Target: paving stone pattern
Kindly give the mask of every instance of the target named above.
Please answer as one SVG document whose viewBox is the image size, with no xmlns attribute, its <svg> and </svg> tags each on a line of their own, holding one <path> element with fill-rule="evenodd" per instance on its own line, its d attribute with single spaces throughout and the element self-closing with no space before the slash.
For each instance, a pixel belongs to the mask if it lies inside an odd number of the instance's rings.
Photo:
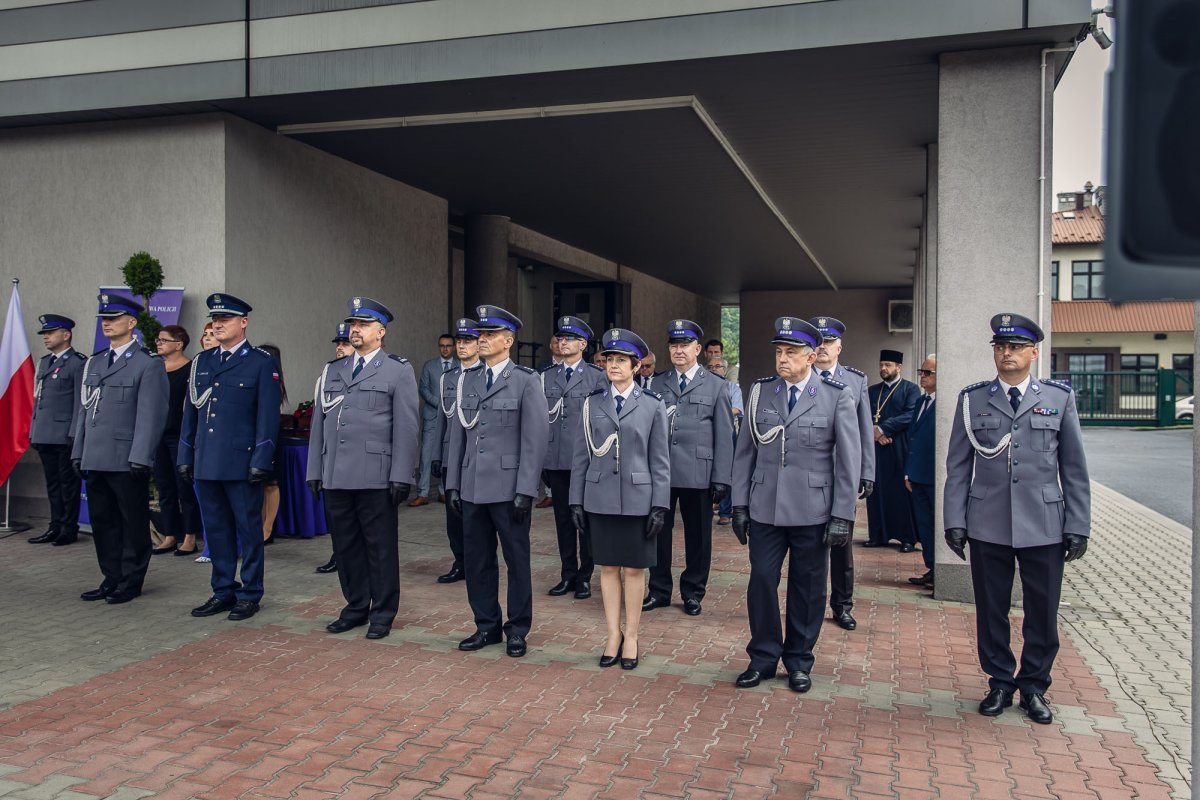
<svg viewBox="0 0 1200 800">
<path fill-rule="evenodd" d="M 1139 513 L 1098 491 L 1106 511 L 1083 569 L 1069 570 L 1071 608 L 1050 699 L 1059 717 L 1052 726 L 1033 726 L 1015 709 L 994 720 L 974 713 L 987 685 L 977 666 L 972 606 L 934 600 L 904 580 L 921 569 L 920 555 L 857 548 L 859 630 L 849 633 L 827 623 L 818 647 L 812 692 L 796 696 L 778 679 L 741 691 L 731 681 L 745 666 L 747 557 L 727 526 L 715 528 L 713 580 L 700 618 L 686 617 L 677 606 L 644 616 L 638 670 L 598 669 L 604 626 L 599 595 L 588 601 L 544 596 L 558 576 L 551 511 L 536 511 L 533 539 L 535 613 L 528 657 L 510 660 L 499 646 L 464 655 L 455 644 L 473 629 L 463 583 L 441 586 L 433 579 L 448 567 L 441 505 L 401 510 L 402 606 L 391 637 L 377 642 L 322 630 L 342 605 L 335 577 L 312 574 L 329 553 L 328 540 L 284 540 L 268 549 L 267 594 L 262 613 L 245 623 L 190 618 L 186 611 L 208 597 L 208 568 L 189 559 L 155 556 L 143 596 L 129 604 L 82 603 L 76 596 L 100 580 L 89 542 L 63 548 L 28 545 L 22 536 L 0 541 L 0 798 L 473 798 L 1006 798 L 1161 798 L 1186 796 L 1169 755 L 1180 758 L 1176 721 L 1187 717 L 1187 657 L 1186 622 L 1166 626 L 1146 611 L 1146 630 L 1130 631 L 1143 587 L 1129 560 L 1151 556 L 1118 544 L 1120 513 Z M 1140 681 L 1121 691 L 1112 677 L 1136 669 Z M 1183 560 L 1168 580 L 1187 581 L 1183 547 L 1169 555 Z M 1146 580 L 1169 576 L 1157 561 L 1144 567 Z M 1111 590 L 1120 575 L 1129 580 L 1128 595 Z M 1186 615 L 1187 586 L 1172 586 Z M 682 559 L 682 534 L 677 531 L 677 571 Z"/>
</svg>

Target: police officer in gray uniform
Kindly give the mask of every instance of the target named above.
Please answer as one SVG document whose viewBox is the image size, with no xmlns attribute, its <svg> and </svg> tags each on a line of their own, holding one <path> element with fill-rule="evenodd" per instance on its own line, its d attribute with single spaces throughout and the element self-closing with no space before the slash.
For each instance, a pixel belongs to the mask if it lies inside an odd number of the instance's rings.
<svg viewBox="0 0 1200 800">
<path fill-rule="evenodd" d="M 455 366 L 440 375 L 438 388 L 440 403 L 436 434 L 440 441 L 440 448 L 431 470 L 439 477 L 440 485 L 445 486 L 445 466 L 451 426 L 459 424 L 456 417 L 457 401 L 457 386 L 460 373 L 477 365 L 479 361 L 479 334 L 476 321 L 469 318 L 456 319 L 454 335 L 456 358 Z M 454 560 L 450 570 L 437 578 L 438 583 L 453 583 L 464 579 L 463 554 L 463 520 L 460 512 L 456 512 L 447 502 L 446 507 L 447 536 Z"/>
<path fill-rule="evenodd" d="M 349 335 L 350 331 L 350 323 L 342 322 L 335 327 L 335 334 L 331 341 L 335 346 L 334 351 L 334 362 L 352 354 L 354 350 L 350 343 Z M 314 571 L 319 574 L 329 574 L 337 571 L 336 554 L 331 554 L 328 561 L 317 567 Z M 331 527 L 328 521 L 328 514 L 326 510 L 326 520 L 327 528 Z"/>
<path fill-rule="evenodd" d="M 502 614 L 498 599 L 497 533 L 504 554 L 508 577 L 507 621 L 502 628 L 507 637 L 506 653 L 512 657 L 523 657 L 532 620 L 532 594 L 530 564 L 530 513 L 537 491 L 548 442 L 548 409 L 536 371 L 513 363 L 509 355 L 522 321 L 501 307 L 486 305 L 477 307 L 482 364 L 461 374 L 456 387 L 456 425 L 452 425 L 447 455 L 447 502 L 464 516 L 464 559 L 468 596 L 478 630 L 459 644 L 459 650 L 472 651 L 501 641 Z"/>
<path fill-rule="evenodd" d="M 330 633 L 341 633 L 369 623 L 366 639 L 379 639 L 388 635 L 399 606 L 398 505 L 408 497 L 419 457 L 420 398 L 414 372 L 408 360 L 381 349 L 387 326 L 394 316 L 384 305 L 367 297 L 355 297 L 348 302 L 350 335 L 355 354 L 326 364 L 314 390 L 314 410 L 306 478 L 314 497 L 322 492 L 331 528 L 341 588 L 347 601 L 338 618 L 325 626 Z"/>
<path fill-rule="evenodd" d="M 868 378 L 863 371 L 839 363 L 843 337 L 846 330 L 844 323 L 832 317 L 813 317 L 808 322 L 820 331 L 822 340 L 817 350 L 817 359 L 813 367 L 822 378 L 831 377 L 847 386 L 854 393 L 862 438 L 862 468 L 859 487 L 859 499 L 870 497 L 874 489 L 875 452 L 872 419 L 868 394 Z M 854 630 L 858 626 L 852 614 L 854 578 L 853 545 L 849 543 L 843 547 L 830 548 L 830 606 L 835 622 L 845 630 Z"/>
<path fill-rule="evenodd" d="M 39 454 L 45 478 L 51 514 L 50 524 L 45 533 L 27 540 L 32 543 L 51 543 L 57 546 L 69 545 L 77 540 L 80 496 L 80 481 L 71 466 L 71 455 L 80 400 L 80 379 L 86 356 L 72 348 L 74 321 L 62 315 L 46 314 L 39 317 L 43 342 L 50 352 L 39 361 L 35 375 L 34 404 L 29 442 Z"/>
<path fill-rule="evenodd" d="M 998 377 L 962 389 L 952 420 L 944 495 L 944 520 L 947 545 L 963 559 L 968 542 L 977 614 L 978 651 L 982 668 L 989 676 L 990 691 L 978 707 L 982 715 L 995 716 L 1011 705 L 1014 692 L 1021 689 L 1020 706 L 1035 723 L 1049 724 L 1054 718 L 1044 696 L 1051 682 L 1051 671 L 1059 646 L 1057 618 L 1065 562 L 1081 557 L 1086 550 L 1090 528 L 1090 486 L 1075 398 L 1069 384 L 1031 377 L 1030 366 L 1045 335 L 1036 322 L 1017 314 L 998 314 L 991 321 L 993 354 Z M 1010 644 L 1009 612 L 1015 565 L 1019 564 L 1024 603 L 1023 648 L 1019 672 Z"/>
<path fill-rule="evenodd" d="M 132 337 L 142 305 L 117 295 L 100 294 L 98 315 L 109 346 L 93 355 L 84 366 L 81 378 L 80 409 L 71 457 L 74 468 L 86 478 L 91 524 L 99 565 L 104 577 L 99 587 L 81 594 L 81 600 L 94 601 L 102 599 L 111 604 L 126 603 L 140 595 L 151 555 L 149 524 L 149 482 L 154 456 L 166 424 L 170 387 L 163 363 L 153 351 L 143 347 Z"/>
<path fill-rule="evenodd" d="M 683 521 L 686 564 L 679 581 L 684 613 L 693 616 L 699 615 L 708 580 L 711 561 L 712 505 L 722 501 L 729 492 L 733 458 L 733 419 L 727 383 L 697 364 L 703 330 L 690 320 L 672 320 L 668 326 L 669 352 L 673 368 L 655 377 L 651 385 L 653 390 L 661 395 L 670 420 L 671 466 L 671 510 L 666 529 L 658 538 L 658 562 L 651 570 L 647 597 L 643 604 L 644 611 L 670 605 L 672 593 L 672 538 L 676 507 Z"/>
<path fill-rule="evenodd" d="M 850 537 L 861 473 L 861 436 L 855 391 L 832 377 L 822 378 L 811 369 L 822 334 L 802 318 L 782 317 L 775 320 L 774 339 L 777 377 L 758 380 L 753 386 L 737 443 L 733 490 L 733 528 L 740 542 L 749 544 L 751 572 L 746 593 L 751 636 L 747 649 L 751 664 L 736 680 L 738 687 L 751 687 L 774 675 L 782 658 L 792 691 L 809 691 L 814 647 L 819 636 L 824 610 L 829 547 L 845 547 Z M 780 626 L 778 588 L 784 556 L 789 557 L 786 637 Z"/>
<path fill-rule="evenodd" d="M 578 600 L 591 597 L 590 583 L 594 567 L 590 537 L 587 530 L 578 530 L 571 517 L 569 498 L 573 455 L 581 433 L 580 416 L 584 399 L 596 389 L 606 387 L 608 382 L 603 369 L 583 360 L 583 352 L 593 335 L 591 328 L 581 319 L 569 315 L 559 318 L 555 336 L 562 361 L 542 369 L 540 376 L 549 409 L 549 444 L 544 466 L 543 479 L 552 492 L 559 554 L 561 563 L 560 581 L 547 592 L 552 596 L 560 596 L 572 591 Z"/>
</svg>

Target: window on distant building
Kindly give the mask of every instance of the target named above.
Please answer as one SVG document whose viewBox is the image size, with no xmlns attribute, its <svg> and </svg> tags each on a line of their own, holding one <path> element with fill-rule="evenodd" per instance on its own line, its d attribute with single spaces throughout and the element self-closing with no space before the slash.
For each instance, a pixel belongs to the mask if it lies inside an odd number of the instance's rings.
<svg viewBox="0 0 1200 800">
<path fill-rule="evenodd" d="M 1150 354 L 1121 354 L 1120 359 L 1121 372 L 1135 372 L 1144 374 L 1122 376 L 1121 383 L 1121 391 L 1126 394 L 1154 394 L 1157 387 L 1157 356 Z"/>
<path fill-rule="evenodd" d="M 1103 372 L 1107 370 L 1107 355 L 1102 353 L 1098 354 L 1086 354 L 1074 353 L 1068 355 L 1067 364 L 1067 371 L 1075 373 L 1090 373 Z"/>
<path fill-rule="evenodd" d="M 1184 397 L 1194 393 L 1193 353 L 1186 354 L 1176 354 L 1172 356 L 1172 366 L 1176 373 L 1176 392 L 1178 397 Z"/>
<path fill-rule="evenodd" d="M 1102 299 L 1106 297 L 1104 290 L 1104 263 L 1101 259 L 1090 261 L 1072 261 L 1072 299 L 1076 300 L 1085 299 Z"/>
<path fill-rule="evenodd" d="M 1051 296 L 1051 300 L 1059 300 L 1059 261 L 1055 260 L 1051 262 L 1050 284 Z"/>
</svg>

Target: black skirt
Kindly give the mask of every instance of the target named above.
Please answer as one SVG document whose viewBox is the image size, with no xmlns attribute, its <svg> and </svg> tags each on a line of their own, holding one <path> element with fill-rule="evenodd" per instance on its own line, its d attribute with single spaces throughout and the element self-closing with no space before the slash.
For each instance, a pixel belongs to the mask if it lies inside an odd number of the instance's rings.
<svg viewBox="0 0 1200 800">
<path fill-rule="evenodd" d="M 653 568 L 657 561 L 656 537 L 647 538 L 645 534 L 646 516 L 613 515 L 588 513 L 588 520 L 591 546 L 594 562 L 599 565 L 635 568 Z"/>
</svg>

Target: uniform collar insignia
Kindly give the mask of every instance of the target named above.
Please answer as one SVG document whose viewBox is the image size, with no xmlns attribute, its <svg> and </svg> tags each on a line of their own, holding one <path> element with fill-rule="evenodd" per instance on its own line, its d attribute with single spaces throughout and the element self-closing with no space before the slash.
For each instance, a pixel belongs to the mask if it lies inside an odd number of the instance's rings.
<svg viewBox="0 0 1200 800">
<path fill-rule="evenodd" d="M 1034 392 L 1040 392 L 1040 385 L 1036 382 L 1031 382 L 1030 387 Z"/>
<path fill-rule="evenodd" d="M 989 390 L 990 394 L 995 394 L 998 390 L 999 386 L 999 382 L 993 382 Z"/>
<path fill-rule="evenodd" d="M 133 353 L 132 347 L 131 349 L 127 350 L 124 357 L 127 359 L 131 358 L 131 357 Z"/>
<path fill-rule="evenodd" d="M 377 361 L 373 362 L 372 366 L 377 368 L 380 366 L 381 362 L 379 360 L 375 360 Z"/>
<path fill-rule="evenodd" d="M 777 394 L 779 394 L 782 388 L 782 384 L 778 384 L 780 385 L 776 385 L 774 392 Z"/>
<path fill-rule="evenodd" d="M 810 386 L 808 392 L 810 396 L 814 396 L 817 392 L 817 387 L 815 386 Z"/>
<path fill-rule="evenodd" d="M 636 388 L 635 388 L 632 394 L 633 397 L 638 397 L 640 393 L 638 389 Z"/>
</svg>

